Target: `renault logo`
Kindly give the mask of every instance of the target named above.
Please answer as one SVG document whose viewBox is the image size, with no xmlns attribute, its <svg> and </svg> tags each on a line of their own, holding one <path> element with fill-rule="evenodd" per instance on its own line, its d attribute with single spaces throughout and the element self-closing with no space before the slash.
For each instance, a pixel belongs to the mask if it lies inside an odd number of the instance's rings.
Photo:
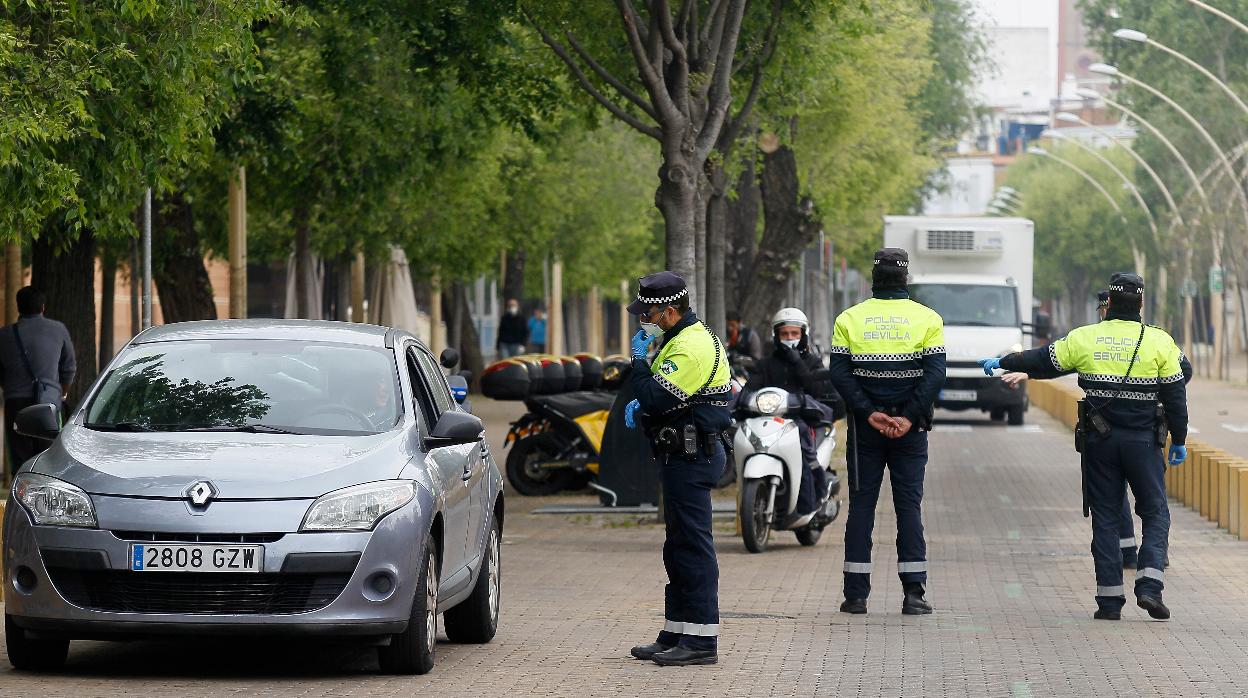
<svg viewBox="0 0 1248 698">
<path fill-rule="evenodd" d="M 198 507 L 204 507 L 217 495 L 217 491 L 211 482 L 205 480 L 196 482 L 187 489 L 184 494 L 192 505 Z"/>
</svg>

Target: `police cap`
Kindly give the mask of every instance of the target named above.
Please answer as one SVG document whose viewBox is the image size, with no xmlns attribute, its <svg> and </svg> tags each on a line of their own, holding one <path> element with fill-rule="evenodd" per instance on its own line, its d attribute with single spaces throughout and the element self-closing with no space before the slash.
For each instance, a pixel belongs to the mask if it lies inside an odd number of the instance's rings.
<svg viewBox="0 0 1248 698">
<path fill-rule="evenodd" d="M 1143 294 L 1144 290 L 1144 282 L 1141 276 L 1137 274 L 1128 272 L 1119 272 L 1113 274 L 1110 279 L 1109 288 L 1110 292 Z"/>
<path fill-rule="evenodd" d="M 648 311 L 650 307 L 671 304 L 688 295 L 687 285 L 682 277 L 670 271 L 660 271 L 641 278 L 639 284 L 637 299 L 626 308 L 629 313 L 635 315 L 640 315 Z"/>
<path fill-rule="evenodd" d="M 873 264 L 876 266 L 889 266 L 903 268 L 908 268 L 909 262 L 908 253 L 903 248 L 882 248 L 875 253 Z"/>
<path fill-rule="evenodd" d="M 1104 308 L 1108 307 L 1109 301 L 1110 292 L 1106 290 L 1107 291 L 1101 291 L 1097 293 L 1097 308 Z"/>
</svg>

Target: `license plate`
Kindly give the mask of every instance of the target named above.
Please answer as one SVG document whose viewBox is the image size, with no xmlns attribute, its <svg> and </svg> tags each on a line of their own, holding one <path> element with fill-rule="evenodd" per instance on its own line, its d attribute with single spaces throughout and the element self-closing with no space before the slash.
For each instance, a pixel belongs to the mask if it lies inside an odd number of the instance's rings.
<svg viewBox="0 0 1248 698">
<path fill-rule="evenodd" d="M 263 546 L 255 545 L 148 544 L 132 544 L 130 552 L 131 571 L 154 572 L 260 572 L 263 568 Z"/>
<path fill-rule="evenodd" d="M 977 400 L 977 391 L 973 390 L 941 390 L 939 396 L 940 400 L 951 402 L 972 402 Z"/>
</svg>

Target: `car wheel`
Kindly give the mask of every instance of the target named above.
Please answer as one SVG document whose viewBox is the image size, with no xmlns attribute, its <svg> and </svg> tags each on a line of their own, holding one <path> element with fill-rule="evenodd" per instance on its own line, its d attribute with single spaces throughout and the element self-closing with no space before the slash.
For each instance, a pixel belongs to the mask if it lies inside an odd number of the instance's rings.
<svg viewBox="0 0 1248 698">
<path fill-rule="evenodd" d="M 522 438 L 514 444 L 506 459 L 506 468 L 508 481 L 519 494 L 527 496 L 543 496 L 555 494 L 574 485 L 576 474 L 568 469 L 543 469 L 538 467 L 541 462 L 554 460 L 560 452 L 560 441 L 554 437 L 546 434 L 539 434 Z"/>
<path fill-rule="evenodd" d="M 1006 416 L 1006 412 L 1005 408 L 995 407 L 990 409 L 990 419 L 993 421 L 1003 421 Z"/>
<path fill-rule="evenodd" d="M 1013 426 L 1019 426 L 1024 424 L 1024 405 L 1016 405 L 1008 408 L 1007 415 L 1007 424 Z"/>
<path fill-rule="evenodd" d="M 497 519 L 492 516 L 481 569 L 471 595 L 464 601 L 445 613 L 444 618 L 447 636 L 452 642 L 473 643 L 486 643 L 493 639 L 497 631 L 499 611 L 501 600 L 501 543 Z"/>
<path fill-rule="evenodd" d="M 389 645 L 378 647 L 379 666 L 383 672 L 393 674 L 426 674 L 433 668 L 437 629 L 438 567 L 435 546 L 431 543 L 426 548 L 407 629 L 393 636 Z"/>
<path fill-rule="evenodd" d="M 25 630 L 19 627 L 9 614 L 5 614 L 5 637 L 9 661 L 15 669 L 27 671 L 46 671 L 58 669 L 66 662 L 69 645 L 69 639 L 35 639 L 28 636 Z"/>
</svg>

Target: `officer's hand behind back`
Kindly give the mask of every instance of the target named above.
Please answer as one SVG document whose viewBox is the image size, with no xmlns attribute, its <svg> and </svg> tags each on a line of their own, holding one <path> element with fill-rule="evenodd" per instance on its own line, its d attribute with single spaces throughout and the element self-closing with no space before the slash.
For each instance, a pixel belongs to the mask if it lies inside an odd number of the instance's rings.
<svg viewBox="0 0 1248 698">
<path fill-rule="evenodd" d="M 1168 461 L 1169 465 L 1176 466 L 1182 463 L 1186 459 L 1187 451 L 1185 445 L 1171 445 L 1169 448 Z"/>
<path fill-rule="evenodd" d="M 633 337 L 631 341 L 631 354 L 634 359 L 645 360 L 652 336 L 643 329 L 638 331 Z"/>
<path fill-rule="evenodd" d="M 626 405 L 624 415 L 626 427 L 632 429 L 637 427 L 635 413 L 640 409 L 640 405 L 638 399 L 634 399 Z"/>
</svg>

